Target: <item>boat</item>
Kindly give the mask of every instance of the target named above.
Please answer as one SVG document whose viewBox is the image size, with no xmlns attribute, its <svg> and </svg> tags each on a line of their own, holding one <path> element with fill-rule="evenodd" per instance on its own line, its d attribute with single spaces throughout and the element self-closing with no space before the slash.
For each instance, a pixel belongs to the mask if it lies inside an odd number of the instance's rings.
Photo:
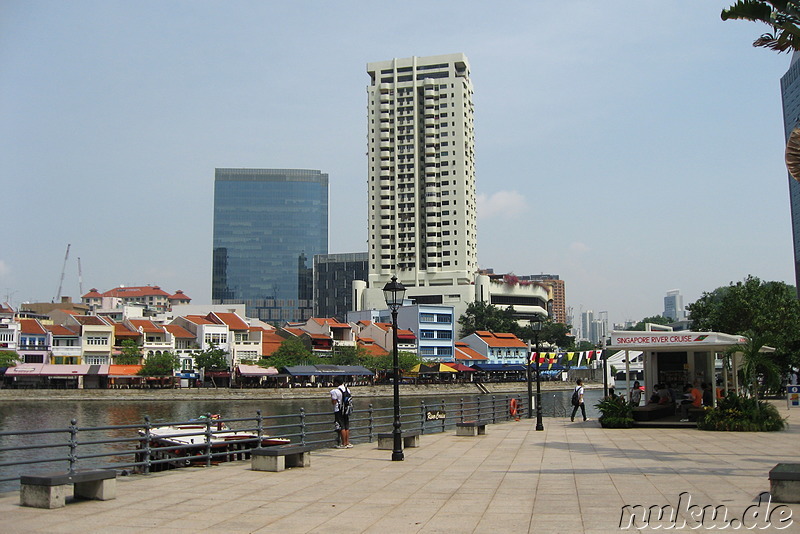
<svg viewBox="0 0 800 534">
<path fill-rule="evenodd" d="M 288 444 L 292 441 L 287 438 L 272 437 L 247 430 L 232 430 L 217 414 L 210 417 L 202 416 L 185 423 L 139 428 L 140 444 L 136 462 L 146 462 L 149 455 L 149 471 L 158 471 L 192 465 L 250 459 L 250 449 Z"/>
</svg>

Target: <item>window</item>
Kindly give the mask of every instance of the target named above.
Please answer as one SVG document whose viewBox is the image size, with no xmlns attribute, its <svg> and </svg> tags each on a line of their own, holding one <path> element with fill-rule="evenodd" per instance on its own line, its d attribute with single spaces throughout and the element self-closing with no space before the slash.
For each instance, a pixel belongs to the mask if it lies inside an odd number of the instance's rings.
<svg viewBox="0 0 800 534">
<path fill-rule="evenodd" d="M 439 323 L 451 323 L 452 321 L 452 315 L 450 314 L 436 314 L 436 322 Z"/>
<path fill-rule="evenodd" d="M 441 330 L 437 332 L 437 339 L 452 339 L 452 332 L 450 331 Z"/>
<path fill-rule="evenodd" d="M 420 339 L 435 339 L 435 336 L 436 332 L 432 330 L 421 330 L 420 333 Z"/>
<path fill-rule="evenodd" d="M 107 337 L 99 336 L 87 336 L 86 341 L 87 345 L 108 345 L 109 341 Z"/>
<path fill-rule="evenodd" d="M 422 323 L 423 322 L 436 322 L 436 315 L 432 313 L 421 313 L 419 317 L 419 321 Z"/>
</svg>

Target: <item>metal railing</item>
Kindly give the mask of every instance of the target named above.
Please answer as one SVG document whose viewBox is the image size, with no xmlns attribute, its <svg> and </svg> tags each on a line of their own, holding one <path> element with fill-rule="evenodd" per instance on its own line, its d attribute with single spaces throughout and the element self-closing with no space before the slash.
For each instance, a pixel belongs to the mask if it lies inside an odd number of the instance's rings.
<svg viewBox="0 0 800 534">
<path fill-rule="evenodd" d="M 133 473 L 147 473 L 192 465 L 210 466 L 220 462 L 250 459 L 250 449 L 283 443 L 298 443 L 322 448 L 335 445 L 336 436 L 331 412 L 306 412 L 302 407 L 298 413 L 264 417 L 259 409 L 254 417 L 229 419 L 206 417 L 189 421 L 163 422 L 152 423 L 146 416 L 143 423 L 95 427 L 80 427 L 74 418 L 66 428 L 0 432 L 0 492 L 12 490 L 21 475 L 58 471 L 74 472 L 79 469 L 114 469 L 125 475 Z M 509 409 L 511 398 L 517 399 L 518 415 L 525 416 L 527 401 L 519 395 L 497 395 L 488 399 L 479 397 L 455 401 L 425 402 L 401 406 L 401 429 L 419 431 L 423 434 L 443 432 L 453 428 L 459 422 L 473 420 L 497 423 L 513 419 Z M 366 409 L 355 410 L 351 417 L 351 442 L 359 443 L 376 441 L 378 433 L 392 432 L 393 407 L 376 408 L 370 403 Z M 168 438 L 157 429 L 171 426 Z"/>
</svg>

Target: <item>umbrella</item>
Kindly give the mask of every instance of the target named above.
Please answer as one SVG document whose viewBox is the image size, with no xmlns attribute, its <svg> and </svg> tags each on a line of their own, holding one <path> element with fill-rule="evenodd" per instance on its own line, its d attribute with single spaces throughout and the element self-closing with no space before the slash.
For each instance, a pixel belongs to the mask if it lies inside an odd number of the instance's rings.
<svg viewBox="0 0 800 534">
<path fill-rule="evenodd" d="M 473 372 L 476 370 L 472 368 L 463 364 L 455 362 L 456 363 L 447 363 L 445 364 L 454 369 L 458 372 Z"/>
<path fill-rule="evenodd" d="M 443 363 L 438 363 L 430 365 L 425 365 L 421 366 L 419 373 L 456 373 L 457 371 L 451 367 Z"/>
</svg>

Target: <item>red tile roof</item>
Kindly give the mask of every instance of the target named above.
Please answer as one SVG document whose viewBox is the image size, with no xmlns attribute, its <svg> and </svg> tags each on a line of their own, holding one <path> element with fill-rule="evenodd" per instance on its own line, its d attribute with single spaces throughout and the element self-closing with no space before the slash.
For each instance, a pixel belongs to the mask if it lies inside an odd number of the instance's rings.
<svg viewBox="0 0 800 534">
<path fill-rule="evenodd" d="M 176 324 L 164 325 L 164 328 L 176 338 L 185 338 L 194 339 L 195 337 L 193 334 L 181 326 Z"/>
<path fill-rule="evenodd" d="M 164 291 L 158 286 L 139 286 L 121 287 L 123 286 L 109 290 L 103 293 L 102 296 L 125 298 L 130 298 L 152 296 L 160 296 L 169 297 L 169 293 Z"/>
<path fill-rule="evenodd" d="M 466 343 L 456 342 L 455 346 L 456 352 L 455 359 L 461 361 L 484 361 L 489 359 L 482 355 L 468 346 Z"/>
<path fill-rule="evenodd" d="M 390 353 L 380 346 L 374 343 L 373 339 L 365 338 L 360 338 L 357 342 L 359 348 L 364 350 L 374 357 L 386 356 Z"/>
<path fill-rule="evenodd" d="M 92 288 L 88 293 L 82 296 L 83 299 L 94 298 L 102 298 L 102 296 L 98 291 L 96 288 Z"/>
<path fill-rule="evenodd" d="M 47 332 L 43 327 L 39 321 L 35 319 L 29 319 L 20 319 L 21 328 L 20 332 L 23 334 L 38 335 L 45 335 Z"/>
<path fill-rule="evenodd" d="M 120 322 L 114 325 L 115 329 L 115 337 L 120 338 L 120 337 L 131 338 L 135 338 L 139 336 L 139 332 L 132 330 L 125 324 Z"/>
<path fill-rule="evenodd" d="M 189 301 L 192 299 L 191 298 L 184 294 L 182 290 L 177 290 L 175 294 L 169 297 L 170 300 L 184 300 Z"/>
<path fill-rule="evenodd" d="M 110 325 L 99 316 L 77 315 L 73 317 L 79 324 L 86 326 L 108 326 Z"/>
<path fill-rule="evenodd" d="M 150 320 L 134 319 L 130 319 L 129 321 L 131 325 L 138 329 L 141 327 L 143 333 L 164 333 L 165 331 L 163 327 L 154 323 Z"/>
<path fill-rule="evenodd" d="M 212 312 L 206 317 L 211 321 L 218 324 L 225 324 L 232 330 L 248 330 L 249 328 L 248 324 L 235 313 L 224 313 Z"/>
<path fill-rule="evenodd" d="M 507 333 L 500 333 L 496 334 L 491 332 L 477 331 L 474 333 L 477 335 L 491 347 L 523 347 L 527 348 L 527 344 L 517 338 L 515 335 Z"/>
<path fill-rule="evenodd" d="M 79 336 L 78 332 L 72 330 L 68 327 L 64 325 L 44 325 L 44 328 L 49 331 L 55 336 Z"/>
<path fill-rule="evenodd" d="M 183 317 L 190 322 L 198 325 L 209 324 L 217 324 L 204 316 L 196 315 L 188 315 Z"/>
<path fill-rule="evenodd" d="M 270 356 L 276 352 L 285 339 L 285 338 L 272 331 L 265 331 L 262 335 L 262 356 Z"/>
</svg>

